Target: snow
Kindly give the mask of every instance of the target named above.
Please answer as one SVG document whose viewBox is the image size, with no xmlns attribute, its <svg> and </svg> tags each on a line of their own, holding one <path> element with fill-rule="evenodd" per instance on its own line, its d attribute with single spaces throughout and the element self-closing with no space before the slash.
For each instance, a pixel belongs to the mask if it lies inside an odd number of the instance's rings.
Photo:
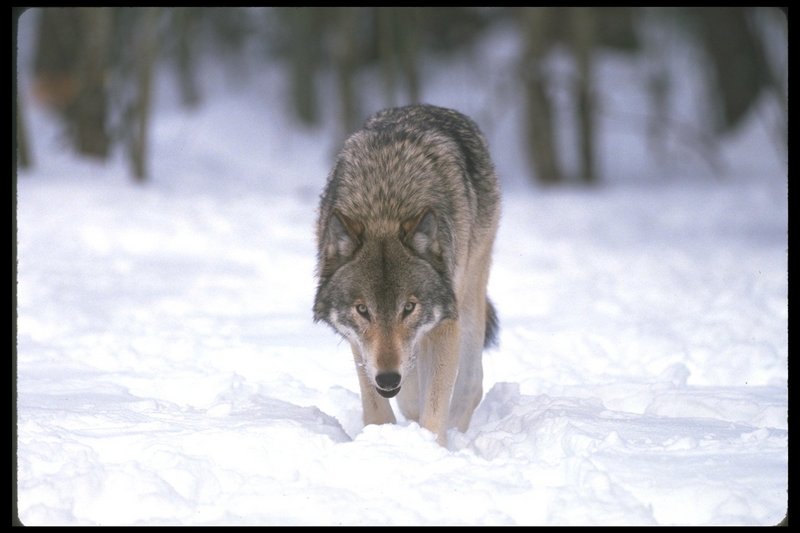
<svg viewBox="0 0 800 533">
<path fill-rule="evenodd" d="M 426 100 L 472 113 L 486 131 L 504 188 L 503 213 L 489 288 L 501 320 L 500 348 L 485 353 L 484 397 L 466 434 L 451 430 L 447 449 L 414 422 L 362 427 L 357 381 L 347 343 L 310 319 L 314 280 L 316 203 L 339 141 L 326 129 L 299 130 L 285 111 L 274 105 L 285 88 L 276 70 L 253 68 L 240 84 L 229 68 L 210 63 L 204 72 L 204 105 L 192 113 L 176 105 L 175 84 L 166 71 L 159 82 L 152 134 L 152 181 L 135 185 L 120 153 L 105 165 L 80 160 L 64 151 L 54 119 L 22 91 L 33 139 L 35 167 L 17 178 L 17 343 L 16 348 L 17 516 L 24 525 L 279 524 L 755 525 L 779 523 L 788 509 L 788 209 L 786 172 L 757 117 L 724 147 L 729 173 L 718 177 L 688 150 L 653 163 L 642 140 L 626 134 L 609 110 L 601 123 L 621 145 L 608 145 L 601 154 L 605 187 L 544 189 L 527 184 L 512 99 L 484 105 L 513 48 L 503 32 L 488 37 L 485 49 L 442 72 L 435 60 L 426 65 Z M 637 69 L 613 57 L 602 80 L 622 79 L 630 92 Z M 475 65 L 492 65 L 496 74 L 476 83 Z M 21 37 L 31 22 L 26 13 L 21 22 Z"/>
</svg>

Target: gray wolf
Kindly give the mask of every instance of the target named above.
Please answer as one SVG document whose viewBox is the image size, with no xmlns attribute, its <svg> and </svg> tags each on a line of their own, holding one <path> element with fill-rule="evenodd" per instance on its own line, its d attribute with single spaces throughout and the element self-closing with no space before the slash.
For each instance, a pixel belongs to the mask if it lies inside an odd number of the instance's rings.
<svg viewBox="0 0 800 533">
<path fill-rule="evenodd" d="M 497 316 L 486 294 L 492 250 L 500 214 L 500 191 L 486 143 L 475 122 L 458 112 L 429 105 L 412 105 L 378 112 L 346 140 L 330 174 L 320 202 L 317 227 L 318 255 L 318 283 L 313 310 L 315 322 L 324 321 L 350 342 L 360 385 L 364 425 L 396 422 L 389 399 L 395 396 L 402 415 L 434 433 L 439 444 L 446 445 L 446 431 L 453 426 L 464 432 L 482 396 L 482 351 L 496 340 Z"/>
</svg>

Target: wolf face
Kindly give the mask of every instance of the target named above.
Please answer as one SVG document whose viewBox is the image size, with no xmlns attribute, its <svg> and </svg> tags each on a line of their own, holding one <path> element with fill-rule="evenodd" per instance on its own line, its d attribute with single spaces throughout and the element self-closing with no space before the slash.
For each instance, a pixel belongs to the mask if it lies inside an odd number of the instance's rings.
<svg viewBox="0 0 800 533">
<path fill-rule="evenodd" d="M 314 306 L 314 319 L 326 322 L 358 348 L 362 367 L 380 395 L 388 399 L 398 393 L 405 377 L 413 367 L 420 340 L 443 320 L 457 318 L 456 300 L 446 273 L 435 268 L 438 247 L 435 216 L 429 211 L 399 225 L 395 236 L 378 239 L 364 239 L 363 225 L 340 214 L 334 214 L 329 224 L 327 260 L 338 267 L 320 286 Z"/>
</svg>

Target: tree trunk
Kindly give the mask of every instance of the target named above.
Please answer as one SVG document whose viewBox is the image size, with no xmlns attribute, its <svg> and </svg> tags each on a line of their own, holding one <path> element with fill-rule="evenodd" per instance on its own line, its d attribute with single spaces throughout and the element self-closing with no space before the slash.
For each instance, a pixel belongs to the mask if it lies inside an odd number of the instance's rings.
<svg viewBox="0 0 800 533">
<path fill-rule="evenodd" d="M 138 181 L 144 181 L 147 176 L 147 144 L 151 101 L 153 68 L 155 60 L 157 45 L 157 27 L 159 8 L 143 8 L 138 21 L 139 38 L 136 44 L 136 70 L 137 96 L 132 118 L 132 132 L 130 152 L 134 178 Z"/>
<path fill-rule="evenodd" d="M 398 9 L 391 7 L 376 7 L 376 11 L 379 60 L 383 80 L 384 90 L 384 102 L 387 107 L 396 106 L 396 87 L 397 83 L 395 74 L 396 68 L 397 42 L 395 31 L 397 23 Z"/>
<path fill-rule="evenodd" d="M 552 104 L 547 92 L 547 80 L 542 68 L 542 63 L 547 47 L 547 28 L 554 18 L 552 8 L 523 8 L 521 20 L 524 26 L 525 44 L 522 61 L 522 77 L 526 98 L 526 128 L 529 158 L 535 171 L 535 177 L 540 183 L 553 184 L 562 182 L 562 176 L 557 159 Z"/>
<path fill-rule="evenodd" d="M 334 53 L 338 80 L 341 111 L 341 126 L 345 137 L 356 128 L 358 120 L 358 110 L 353 83 L 357 64 L 357 38 L 358 8 L 351 7 L 337 8 L 338 18 L 336 47 Z"/>
<path fill-rule="evenodd" d="M 20 168 L 28 168 L 33 165 L 29 147 L 27 130 L 25 120 L 24 120 L 22 104 L 20 102 L 19 95 L 17 94 L 15 110 L 16 112 L 16 135 L 17 157 L 17 163 Z"/>
<path fill-rule="evenodd" d="M 81 59 L 79 67 L 80 89 L 75 105 L 69 114 L 74 130 L 74 141 L 78 153 L 103 159 L 107 157 L 110 146 L 110 140 L 107 130 L 107 115 L 108 99 L 106 83 L 107 73 L 107 60 L 110 43 L 112 20 L 111 8 L 79 8 L 81 12 L 81 17 L 84 34 L 81 51 Z"/>
<path fill-rule="evenodd" d="M 179 83 L 182 103 L 187 107 L 192 108 L 196 107 L 201 99 L 195 78 L 195 51 L 193 46 L 197 37 L 198 8 L 179 7 L 173 9 L 176 36 L 177 40 L 177 63 L 179 78 Z"/>
<path fill-rule="evenodd" d="M 570 10 L 570 21 L 572 42 L 577 64 L 576 94 L 578 105 L 578 127 L 579 139 L 580 179 L 586 183 L 594 183 L 597 179 L 595 168 L 594 147 L 594 99 L 592 81 L 592 51 L 594 44 L 595 22 L 595 13 L 592 8 L 577 7 Z"/>
<path fill-rule="evenodd" d="M 417 58 L 419 50 L 419 42 L 421 38 L 420 29 L 420 24 L 422 23 L 421 8 L 415 7 L 405 7 L 400 9 L 402 10 L 400 38 L 401 42 L 399 47 L 400 51 L 399 66 L 403 74 L 408 96 L 408 101 L 412 103 L 419 102 L 420 96 L 419 79 L 417 68 Z"/>
<path fill-rule="evenodd" d="M 315 89 L 315 76 L 318 59 L 315 44 L 319 38 L 318 32 L 321 28 L 315 22 L 317 8 L 290 8 L 283 8 L 290 30 L 292 43 L 290 55 L 291 71 L 291 95 L 295 110 L 302 122 L 308 125 L 315 124 L 318 120 L 318 110 Z"/>
</svg>

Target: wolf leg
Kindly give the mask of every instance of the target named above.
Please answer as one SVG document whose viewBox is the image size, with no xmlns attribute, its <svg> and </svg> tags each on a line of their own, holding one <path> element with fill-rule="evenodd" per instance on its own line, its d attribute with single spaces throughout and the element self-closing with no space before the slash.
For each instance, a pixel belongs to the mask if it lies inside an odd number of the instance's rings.
<svg viewBox="0 0 800 533">
<path fill-rule="evenodd" d="M 457 376 L 451 401 L 450 412 L 448 420 L 448 427 L 456 427 L 462 432 L 466 432 L 472 415 L 482 398 L 482 383 L 483 379 L 482 356 L 486 327 L 486 300 L 480 290 L 477 297 L 473 297 L 474 304 L 468 308 L 460 310 L 460 356 Z"/>
<path fill-rule="evenodd" d="M 420 415 L 420 425 L 437 435 L 437 442 L 444 446 L 446 442 L 447 424 L 451 398 L 458 370 L 459 352 L 459 322 L 452 320 L 446 320 L 431 332 L 428 337 L 418 359 L 418 369 L 422 407 Z"/>
<path fill-rule="evenodd" d="M 462 433 L 468 429 L 472 415 L 482 399 L 482 384 L 483 378 L 482 359 L 482 346 L 473 344 L 462 348 L 461 360 L 451 403 L 451 408 L 448 420 L 448 427 L 456 427 Z"/>
<path fill-rule="evenodd" d="M 403 415 L 406 419 L 418 422 L 420 413 L 419 379 L 416 367 L 410 370 L 407 374 L 401 389 L 397 396 L 398 405 Z"/>
<path fill-rule="evenodd" d="M 358 350 L 355 346 L 351 345 L 360 387 L 363 413 L 363 421 L 364 425 L 375 424 L 396 423 L 395 417 L 388 399 L 381 397 L 377 392 L 374 385 L 370 381 L 365 372 L 363 364 L 363 360 Z"/>
</svg>

